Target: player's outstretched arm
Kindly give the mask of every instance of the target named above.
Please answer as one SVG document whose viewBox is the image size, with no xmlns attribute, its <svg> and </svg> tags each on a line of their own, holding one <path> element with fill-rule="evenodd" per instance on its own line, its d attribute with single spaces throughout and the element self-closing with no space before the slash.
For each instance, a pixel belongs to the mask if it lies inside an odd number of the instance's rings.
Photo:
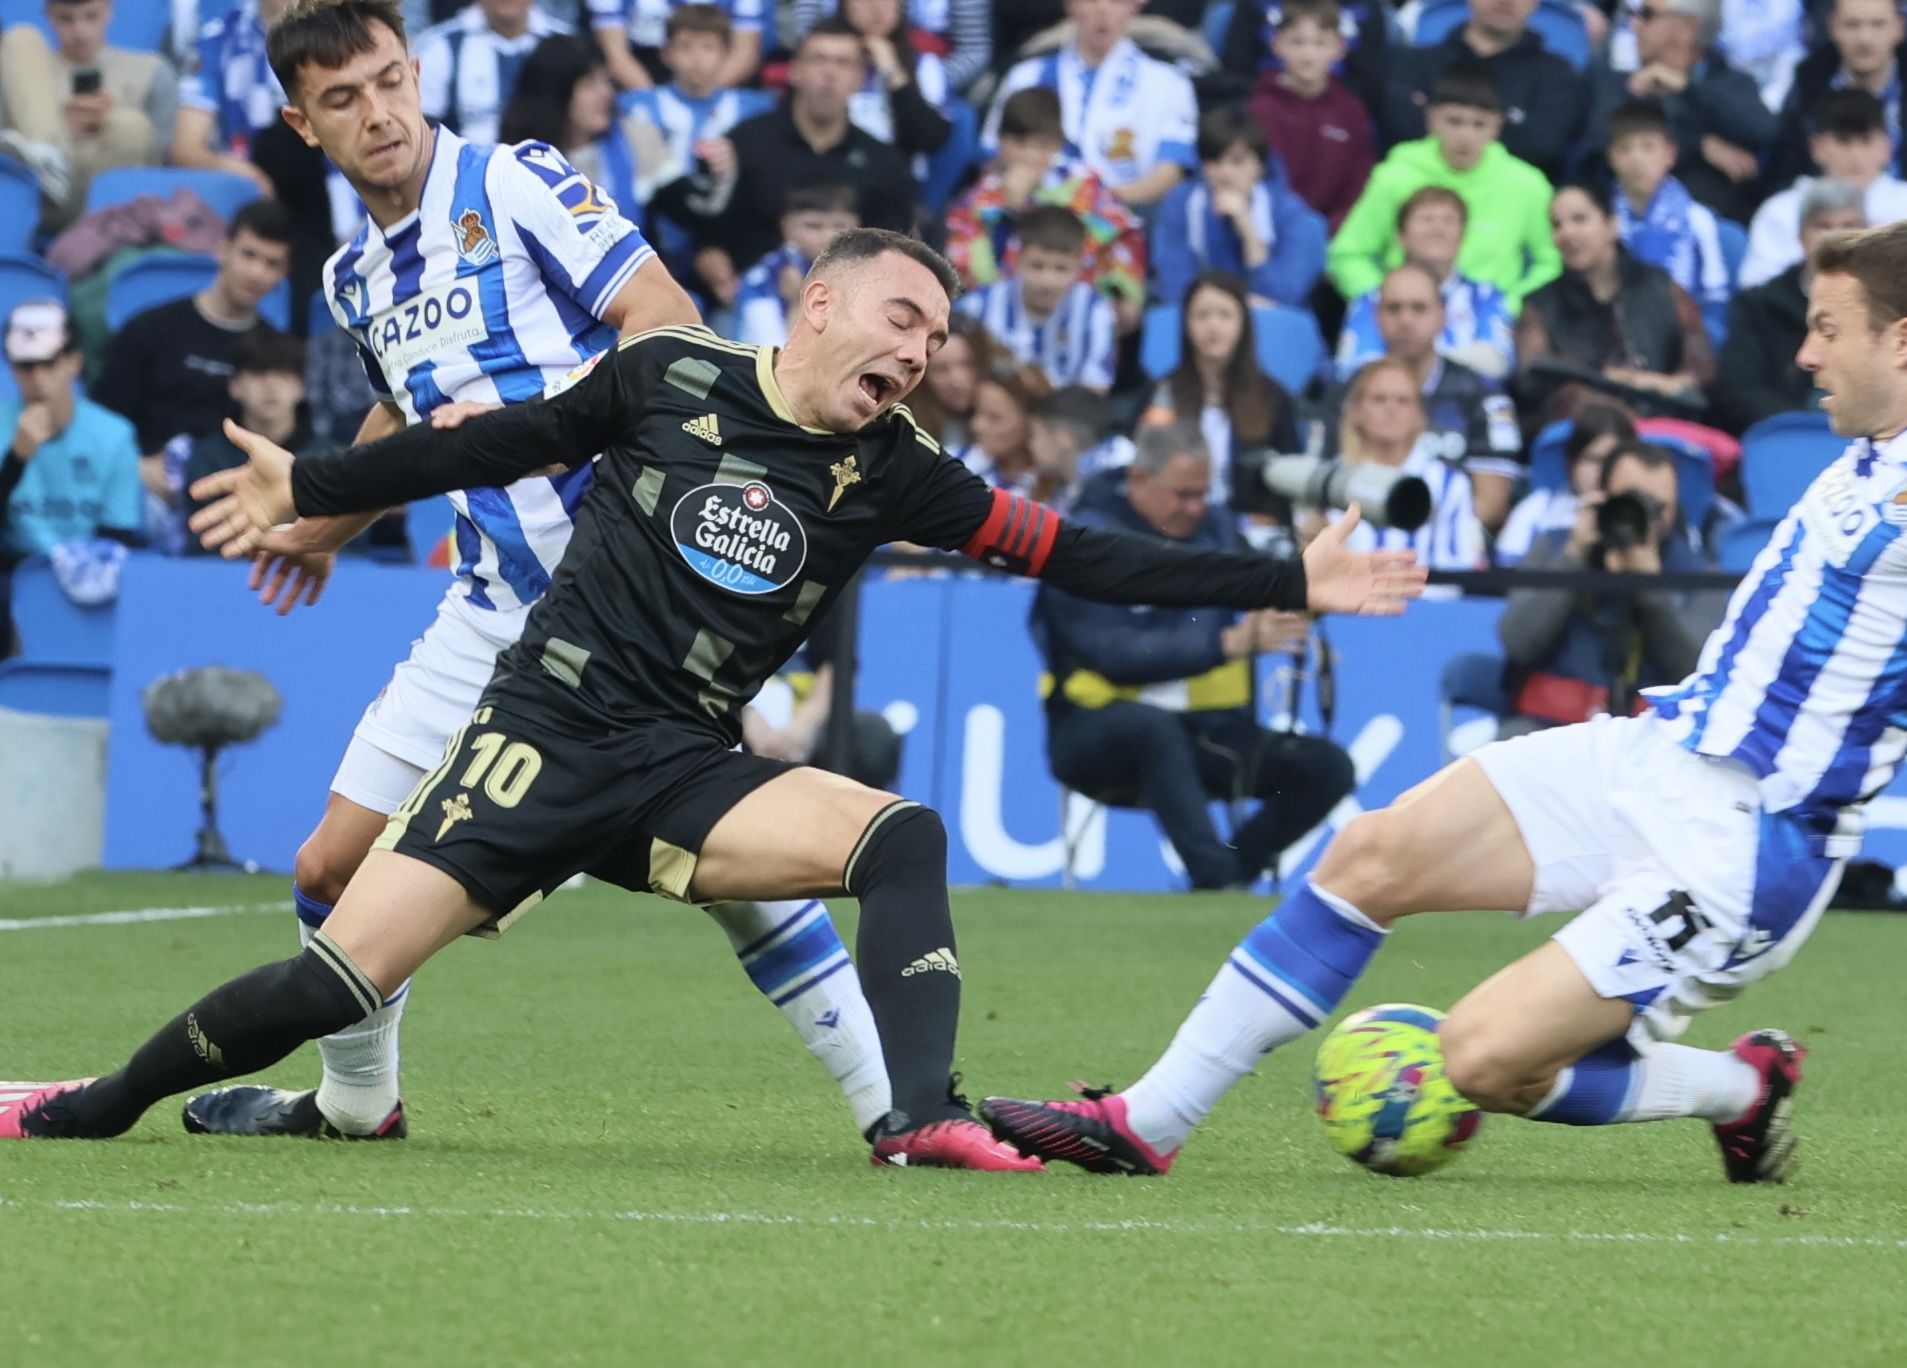
<svg viewBox="0 0 1907 1368">
<path fill-rule="evenodd" d="M 1037 577 L 1076 597 L 1105 602 L 1170 606 L 1305 609 L 1316 612 L 1394 615 L 1422 592 L 1426 574 L 1410 551 L 1354 552 L 1344 543 L 1360 517 L 1353 508 L 1318 536 L 1299 563 L 1248 553 L 1188 547 L 1167 540 L 1096 528 L 1064 520 L 1052 510 L 1023 497 L 991 490 L 978 526 L 957 549 L 998 568 Z"/>
</svg>

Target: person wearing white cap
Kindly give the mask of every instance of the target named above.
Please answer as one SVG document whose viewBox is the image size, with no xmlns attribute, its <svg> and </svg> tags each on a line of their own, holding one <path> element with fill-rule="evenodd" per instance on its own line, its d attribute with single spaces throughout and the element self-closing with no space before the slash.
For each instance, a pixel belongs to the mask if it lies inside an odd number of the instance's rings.
<svg viewBox="0 0 1907 1368">
<path fill-rule="evenodd" d="M 66 542 L 101 537 L 130 544 L 139 542 L 143 507 L 134 429 L 126 420 L 80 395 L 76 387 L 83 363 L 64 306 L 51 299 L 22 302 L 6 318 L 3 349 L 20 397 L 0 403 L 0 430 L 5 444 L 0 466 L 0 553 L 7 561 L 50 550 Z"/>
</svg>

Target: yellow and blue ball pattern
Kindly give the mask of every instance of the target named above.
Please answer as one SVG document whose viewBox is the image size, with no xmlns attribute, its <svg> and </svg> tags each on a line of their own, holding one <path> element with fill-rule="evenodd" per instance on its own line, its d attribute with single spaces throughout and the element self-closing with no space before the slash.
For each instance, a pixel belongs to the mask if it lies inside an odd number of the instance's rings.
<svg viewBox="0 0 1907 1368">
<path fill-rule="evenodd" d="M 1322 1042 L 1315 1065 L 1316 1104 L 1332 1147 L 1371 1172 L 1394 1176 L 1421 1176 L 1442 1167 L 1460 1154 L 1480 1123 L 1481 1113 L 1452 1087 L 1446 1076 L 1438 1031 L 1444 1014 L 1423 1006 L 1385 1003 L 1356 1013 L 1342 1021 Z"/>
</svg>

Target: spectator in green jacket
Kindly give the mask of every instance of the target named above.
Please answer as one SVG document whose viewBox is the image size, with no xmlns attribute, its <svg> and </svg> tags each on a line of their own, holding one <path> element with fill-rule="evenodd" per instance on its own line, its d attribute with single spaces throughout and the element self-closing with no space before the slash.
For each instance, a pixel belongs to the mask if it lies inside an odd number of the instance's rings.
<svg viewBox="0 0 1907 1368">
<path fill-rule="evenodd" d="M 1499 141 L 1504 120 L 1493 78 L 1479 65 L 1464 63 L 1451 66 L 1432 86 L 1425 120 L 1430 136 L 1396 145 L 1374 171 L 1365 190 L 1329 245 L 1326 271 L 1346 299 L 1356 299 L 1376 288 L 1387 270 L 1403 261 L 1396 228 L 1399 208 L 1411 194 L 1429 184 L 1445 187 L 1460 195 L 1467 209 L 1467 225 L 1456 267 L 1461 274 L 1497 285 L 1513 310 L 1529 292 L 1557 276 L 1561 265 L 1546 222 L 1551 186 L 1539 170 L 1509 153 Z"/>
</svg>

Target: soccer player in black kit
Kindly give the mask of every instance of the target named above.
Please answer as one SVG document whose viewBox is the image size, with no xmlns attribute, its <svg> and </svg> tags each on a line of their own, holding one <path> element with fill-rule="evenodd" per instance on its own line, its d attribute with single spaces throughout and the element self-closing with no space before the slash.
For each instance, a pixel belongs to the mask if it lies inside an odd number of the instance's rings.
<svg viewBox="0 0 1907 1368">
<path fill-rule="evenodd" d="M 196 497 L 220 496 L 193 524 L 210 546 L 298 517 L 384 507 L 454 488 L 505 484 L 535 469 L 603 455 L 566 556 L 519 643 L 505 652 L 474 716 L 393 819 L 324 927 L 299 957 L 260 967 L 214 990 L 162 1029 L 117 1073 L 86 1083 L 0 1086 L 0 1138 L 99 1138 L 121 1134 L 160 1098 L 270 1066 L 300 1044 L 359 1021 L 436 952 L 466 933 L 498 933 L 579 870 L 628 888 L 690 901 L 851 894 L 862 904 L 857 957 L 893 1084 L 895 1109 L 869 1134 L 875 1163 L 1008 1170 L 1040 1167 L 989 1135 L 950 1087 L 962 979 L 946 890 L 946 832 L 934 811 L 828 773 L 736 752 L 741 711 L 880 544 L 898 539 L 952 549 L 1092 599 L 1395 614 L 1424 582 L 1408 552 L 1355 554 L 1344 547 L 1354 513 L 1321 534 L 1299 564 L 1188 548 L 1069 525 L 1047 508 L 988 486 L 937 447 L 899 406 L 945 338 L 956 279 L 944 260 L 911 238 L 870 228 L 845 234 L 814 263 L 785 349 L 740 347 L 697 327 L 640 333 L 584 365 L 549 397 L 473 418 L 453 430 L 411 429 L 341 455 L 301 460 L 234 426 L 251 464 L 201 481 Z"/>
</svg>

